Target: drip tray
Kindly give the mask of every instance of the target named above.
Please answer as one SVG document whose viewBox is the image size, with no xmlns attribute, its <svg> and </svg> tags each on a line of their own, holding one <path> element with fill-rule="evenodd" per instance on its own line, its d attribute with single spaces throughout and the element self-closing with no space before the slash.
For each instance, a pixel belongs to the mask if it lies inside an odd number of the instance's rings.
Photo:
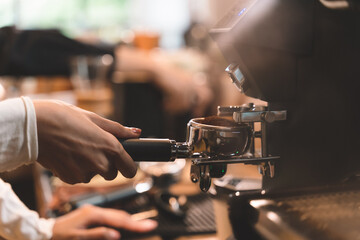
<svg viewBox="0 0 360 240">
<path fill-rule="evenodd" d="M 329 240 L 342 239 L 360 239 L 360 190 L 352 191 L 333 192 L 327 193 L 311 194 L 303 196 L 287 197 L 269 200 L 265 199 L 253 200 L 249 203 L 259 211 L 259 219 L 255 226 L 256 230 L 267 239 L 325 239 Z"/>
</svg>

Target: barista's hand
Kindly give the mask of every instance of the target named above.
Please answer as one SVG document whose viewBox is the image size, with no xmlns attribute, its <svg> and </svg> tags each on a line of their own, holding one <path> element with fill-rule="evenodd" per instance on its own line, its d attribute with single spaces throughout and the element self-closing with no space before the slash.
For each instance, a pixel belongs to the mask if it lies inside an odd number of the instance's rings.
<svg viewBox="0 0 360 240">
<path fill-rule="evenodd" d="M 104 239 L 120 239 L 121 234 L 115 230 L 108 227 L 124 229 L 134 232 L 147 232 L 152 230 L 157 226 L 157 222 L 150 220 L 135 221 L 131 219 L 130 215 L 124 211 L 112 209 L 106 209 L 88 205 L 74 211 L 61 217 L 57 218 L 53 230 L 53 235 L 52 240 L 79 239 L 87 240 Z M 89 226 L 108 226 L 104 227 L 88 228 Z"/>
<path fill-rule="evenodd" d="M 89 182 L 94 175 L 99 174 L 108 180 L 114 179 L 117 175 L 118 170 L 126 177 L 132 177 L 136 174 L 137 168 L 131 157 L 127 153 L 119 142 L 116 137 L 121 138 L 134 138 L 139 137 L 141 130 L 136 128 L 128 128 L 117 123 L 103 118 L 94 113 L 83 110 L 72 105 L 67 104 L 60 101 L 33 100 L 36 112 L 39 149 L 38 162 L 51 171 L 62 180 L 71 184 L 82 182 Z"/>
</svg>

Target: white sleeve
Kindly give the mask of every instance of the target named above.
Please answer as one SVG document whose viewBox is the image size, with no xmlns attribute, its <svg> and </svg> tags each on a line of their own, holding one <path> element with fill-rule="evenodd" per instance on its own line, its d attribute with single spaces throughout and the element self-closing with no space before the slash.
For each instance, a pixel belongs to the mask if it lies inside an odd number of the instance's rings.
<svg viewBox="0 0 360 240">
<path fill-rule="evenodd" d="M 55 219 L 48 219 L 40 218 L 37 212 L 28 209 L 21 201 L 16 195 L 9 184 L 4 182 L 0 178 L 0 236 L 6 239 L 13 240 L 49 240 L 52 236 L 52 232 L 55 221 Z"/>
<path fill-rule="evenodd" d="M 0 171 L 8 171 L 16 168 L 24 164 L 29 164 L 37 160 L 38 154 L 38 145 L 36 119 L 35 108 L 29 97 L 22 97 L 20 98 L 15 98 L 6 100 L 0 102 Z"/>
<path fill-rule="evenodd" d="M 26 97 L 21 97 L 7 100 L 0 102 L 0 171 L 6 171 L 11 170 L 24 164 L 29 164 L 35 161 L 38 155 L 38 146 L 36 120 L 35 110 L 32 101 Z M 6 239 L 40 240 L 51 239 L 53 226 L 55 221 L 54 219 L 46 219 L 40 218 L 37 212 L 28 209 L 15 194 L 9 184 L 4 182 L 0 178 L 0 236 Z"/>
</svg>

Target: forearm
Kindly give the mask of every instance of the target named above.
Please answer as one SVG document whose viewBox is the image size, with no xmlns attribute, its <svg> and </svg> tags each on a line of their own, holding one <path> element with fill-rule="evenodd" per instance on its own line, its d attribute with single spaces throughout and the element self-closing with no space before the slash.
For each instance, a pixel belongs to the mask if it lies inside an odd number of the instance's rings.
<svg viewBox="0 0 360 240">
<path fill-rule="evenodd" d="M 0 102 L 0 171 L 6 171 L 11 170 L 24 164 L 29 164 L 36 161 L 38 154 L 36 118 L 34 107 L 31 100 L 26 97 L 21 98 L 16 98 L 7 100 Z"/>
</svg>

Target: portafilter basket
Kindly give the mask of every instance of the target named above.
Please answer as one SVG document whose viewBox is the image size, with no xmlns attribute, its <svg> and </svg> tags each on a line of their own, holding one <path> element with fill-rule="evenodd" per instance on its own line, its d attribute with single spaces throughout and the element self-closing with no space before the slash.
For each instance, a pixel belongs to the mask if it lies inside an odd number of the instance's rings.
<svg viewBox="0 0 360 240">
<path fill-rule="evenodd" d="M 220 159 L 243 155 L 248 152 L 251 144 L 252 136 L 252 129 L 249 125 L 236 123 L 232 120 L 222 117 L 214 116 L 201 118 L 196 118 L 189 121 L 187 131 L 187 143 L 190 147 L 192 152 L 191 156 L 194 158 L 199 158 Z"/>
<path fill-rule="evenodd" d="M 120 140 L 124 148 L 135 161 L 148 161 L 159 162 L 173 161 L 177 158 L 193 158 L 220 159 L 243 155 L 248 152 L 252 141 L 253 134 L 251 126 L 244 124 L 239 124 L 234 121 L 227 118 L 216 116 L 201 118 L 195 118 L 190 120 L 187 126 L 187 141 L 179 143 L 174 140 L 167 139 L 147 138 Z"/>
</svg>

